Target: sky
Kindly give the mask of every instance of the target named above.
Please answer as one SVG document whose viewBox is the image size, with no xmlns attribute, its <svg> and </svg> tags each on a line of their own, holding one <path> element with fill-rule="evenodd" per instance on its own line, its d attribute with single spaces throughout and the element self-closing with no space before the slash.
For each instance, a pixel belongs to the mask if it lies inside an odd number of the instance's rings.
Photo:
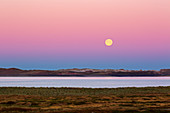
<svg viewBox="0 0 170 113">
<path fill-rule="evenodd" d="M 14 68 L 29 69 L 60 69 L 75 68 L 116 69 L 130 69 L 134 70 L 139 69 L 149 70 L 151 69 L 158 70 L 164 68 L 170 68 L 170 6 L 170 0 L 0 0 L 0 67 L 7 68 L 16 67 Z M 113 40 L 113 45 L 109 47 L 104 44 L 105 40 L 109 38 Z"/>
</svg>

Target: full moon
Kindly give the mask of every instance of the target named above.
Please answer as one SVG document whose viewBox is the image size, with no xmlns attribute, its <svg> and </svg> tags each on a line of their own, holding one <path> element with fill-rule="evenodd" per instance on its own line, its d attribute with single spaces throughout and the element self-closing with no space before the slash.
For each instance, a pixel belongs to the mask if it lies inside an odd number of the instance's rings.
<svg viewBox="0 0 170 113">
<path fill-rule="evenodd" d="M 105 39 L 105 43 L 107 46 L 111 46 L 113 43 L 113 41 L 111 39 L 107 39 L 106 41 Z"/>
</svg>

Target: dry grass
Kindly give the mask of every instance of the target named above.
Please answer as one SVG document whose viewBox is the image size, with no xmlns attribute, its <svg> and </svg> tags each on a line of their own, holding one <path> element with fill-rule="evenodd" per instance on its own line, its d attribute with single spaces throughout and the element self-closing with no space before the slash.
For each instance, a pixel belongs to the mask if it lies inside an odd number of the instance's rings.
<svg viewBox="0 0 170 113">
<path fill-rule="evenodd" d="M 121 112 L 130 113 L 137 112 L 152 113 L 154 110 L 154 113 L 168 113 L 170 109 L 170 87 L 150 87 L 146 88 L 122 88 L 100 89 L 78 88 L 0 88 L 0 113 L 19 113 L 17 112 L 25 113 L 53 113 L 51 112 L 60 113 L 97 113 L 117 113 Z"/>
</svg>

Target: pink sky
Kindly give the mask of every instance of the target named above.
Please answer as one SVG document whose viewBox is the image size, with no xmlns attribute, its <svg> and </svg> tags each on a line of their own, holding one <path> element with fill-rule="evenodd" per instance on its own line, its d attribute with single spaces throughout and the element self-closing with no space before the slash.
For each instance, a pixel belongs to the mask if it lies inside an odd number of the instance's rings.
<svg viewBox="0 0 170 113">
<path fill-rule="evenodd" d="M 36 62 L 32 59 L 37 59 L 42 58 L 49 62 L 48 60 L 56 62 L 62 60 L 66 62 L 76 61 L 76 59 L 84 60 L 88 62 L 93 61 L 95 66 L 95 62 L 101 62 L 105 68 L 108 62 L 109 65 L 115 61 L 120 61 L 119 63 L 126 60 L 131 61 L 135 64 L 136 60 L 159 62 L 158 64 L 164 60 L 169 60 L 170 54 L 170 0 L 0 0 L 0 58 L 8 62 L 10 58 L 15 58 L 27 60 L 31 62 Z M 112 38 L 115 44 L 111 47 L 106 47 L 104 44 L 104 40 L 108 38 Z M 17 66 L 24 67 L 26 61 L 24 65 L 14 63 L 0 64 L 3 66 Z M 84 67 L 82 62 L 80 66 L 79 63 L 69 67 Z M 161 65 L 165 67 L 170 67 L 170 62 Z M 47 62 L 47 69 L 49 64 Z"/>
</svg>

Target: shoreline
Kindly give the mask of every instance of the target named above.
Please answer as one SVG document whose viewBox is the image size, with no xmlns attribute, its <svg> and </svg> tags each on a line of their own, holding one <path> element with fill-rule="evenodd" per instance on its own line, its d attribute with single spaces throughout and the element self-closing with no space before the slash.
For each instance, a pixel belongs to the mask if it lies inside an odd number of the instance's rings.
<svg viewBox="0 0 170 113">
<path fill-rule="evenodd" d="M 123 87 L 109 88 L 105 87 L 107 88 L 97 88 L 83 87 L 27 87 L 17 86 L 19 87 L 15 86 L 13 87 L 11 86 L 0 86 L 0 88 L 29 88 L 27 89 L 31 88 L 40 89 L 38 88 L 51 89 L 55 88 L 58 89 L 102 89 L 100 90 L 105 89 L 129 89 L 127 88 L 131 89 L 135 88 L 139 89 L 146 88 L 170 88 L 170 86 L 154 86 L 140 87 Z"/>
<path fill-rule="evenodd" d="M 75 75 L 77 76 L 73 75 L 64 75 L 60 76 L 56 75 L 46 75 L 42 76 L 44 75 L 39 76 L 41 75 L 37 75 L 23 76 L 18 76 L 20 75 L 16 76 L 1 76 L 0 74 L 0 77 L 170 77 L 170 75 L 160 75 L 162 76 L 158 75 L 148 75 L 150 76 L 146 75 L 117 75 L 109 76 L 105 75 L 107 76 L 103 76 L 97 75 L 99 76 L 84 75 L 77 75 L 79 76 Z"/>
</svg>

